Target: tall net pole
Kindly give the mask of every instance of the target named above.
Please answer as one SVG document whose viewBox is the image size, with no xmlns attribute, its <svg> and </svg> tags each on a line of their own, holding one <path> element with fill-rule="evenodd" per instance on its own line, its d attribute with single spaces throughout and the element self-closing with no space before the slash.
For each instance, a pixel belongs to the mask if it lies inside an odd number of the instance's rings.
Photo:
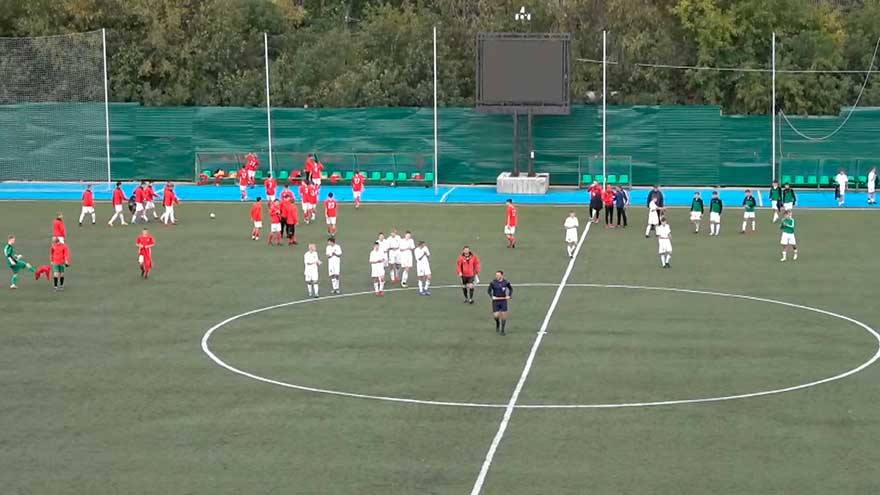
<svg viewBox="0 0 880 495">
<path fill-rule="evenodd" d="M 270 91 L 269 66 L 268 45 L 268 35 L 264 31 L 264 48 L 265 70 L 265 81 L 266 103 L 267 128 L 268 138 L 269 173 L 274 175 L 273 172 L 273 157 L 272 134 L 271 112 Z"/>
<path fill-rule="evenodd" d="M 773 32 L 771 42 L 771 96 L 771 155 L 772 180 L 776 181 L 776 144 L 776 72 L 776 51 L 775 32 Z"/>
<path fill-rule="evenodd" d="M 434 181 L 433 179 L 434 192 L 436 196 L 438 190 L 438 162 L 439 154 L 438 131 L 438 91 L 437 58 L 437 29 L 435 25 L 433 28 L 433 142 L 434 146 L 433 155 Z"/>
<path fill-rule="evenodd" d="M 603 87 L 602 92 L 602 163 L 603 189 L 606 185 L 607 181 L 607 171 L 606 158 L 607 152 L 606 129 L 607 90 L 607 32 L 603 29 L 602 63 L 602 83 Z"/>
<path fill-rule="evenodd" d="M 106 29 L 102 29 L 102 43 L 104 96 L 104 109 L 105 131 L 106 151 L 107 173 L 107 185 L 109 191 L 111 188 L 111 153 L 110 132 L 109 109 L 109 92 L 108 79 L 107 56 Z"/>
</svg>

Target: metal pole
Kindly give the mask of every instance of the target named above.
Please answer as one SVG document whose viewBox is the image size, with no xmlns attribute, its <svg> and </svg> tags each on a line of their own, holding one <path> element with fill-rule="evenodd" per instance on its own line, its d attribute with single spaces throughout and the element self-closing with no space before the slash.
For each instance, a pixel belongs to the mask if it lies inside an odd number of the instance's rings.
<svg viewBox="0 0 880 495">
<path fill-rule="evenodd" d="M 528 169 L 528 177 L 535 177 L 534 164 L 533 134 L 532 112 L 530 110 L 527 115 L 527 127 L 528 133 L 527 138 L 527 142 L 529 154 Z"/>
<path fill-rule="evenodd" d="M 518 161 L 518 115 L 516 110 L 514 110 L 513 115 L 513 176 L 519 176 Z"/>
<path fill-rule="evenodd" d="M 775 31 L 772 35 L 771 62 L 772 72 L 771 121 L 771 134 L 772 138 L 771 143 L 771 156 L 772 180 L 776 180 L 776 124 L 776 54 Z"/>
<path fill-rule="evenodd" d="M 273 168 L 273 159 L 272 136 L 271 114 L 270 93 L 269 67 L 268 48 L 268 36 L 266 32 L 264 32 L 264 48 L 265 70 L 266 109 L 267 113 L 268 150 L 269 156 L 269 171 L 274 177 Z"/>
<path fill-rule="evenodd" d="M 106 29 L 102 29 L 103 61 L 104 96 L 105 124 L 106 159 L 107 165 L 107 179 L 108 191 L 111 187 L 111 154 L 110 133 L 109 110 L 109 94 L 108 79 L 107 56 Z"/>
<path fill-rule="evenodd" d="M 607 32 L 603 30 L 603 35 L 602 64 L 603 74 L 602 79 L 603 83 L 602 100 L 602 165 L 603 189 L 606 185 L 607 177 L 606 155 L 607 153 L 606 132 L 607 83 Z"/>
<path fill-rule="evenodd" d="M 438 193 L 438 160 L 439 154 L 438 131 L 438 93 L 437 54 L 437 29 L 435 25 L 433 28 L 433 137 L 434 143 L 433 160 L 434 178 L 433 183 L 435 195 Z"/>
</svg>

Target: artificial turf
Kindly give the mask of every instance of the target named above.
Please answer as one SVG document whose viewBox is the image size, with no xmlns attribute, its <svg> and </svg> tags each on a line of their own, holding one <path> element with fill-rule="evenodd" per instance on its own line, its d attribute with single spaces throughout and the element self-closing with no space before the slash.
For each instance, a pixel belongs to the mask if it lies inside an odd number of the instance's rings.
<svg viewBox="0 0 880 495">
<path fill-rule="evenodd" d="M 54 212 L 65 212 L 72 258 L 64 293 L 55 293 L 45 281 L 22 280 L 18 290 L 0 294 L 0 387 L 0 485 L 5 493 L 469 493 L 504 409 L 405 404 L 330 396 L 263 383 L 222 369 L 199 346 L 206 330 L 227 317 L 258 308 L 304 299 L 302 256 L 305 242 L 326 243 L 323 223 L 300 227 L 299 247 L 271 247 L 249 239 L 248 207 L 240 204 L 183 204 L 178 227 L 150 226 L 157 240 L 153 278 L 138 279 L 134 227 L 106 227 L 109 205 L 99 204 L 99 225 L 75 226 L 80 207 L 72 203 L 4 203 L 0 234 L 16 233 L 18 251 L 31 262 L 45 263 Z M 801 259 L 780 264 L 777 228 L 761 210 L 758 234 L 738 235 L 741 212 L 728 209 L 721 237 L 690 234 L 684 210 L 670 210 L 674 249 L 671 270 L 660 269 L 655 240 L 643 238 L 643 210 L 633 209 L 628 230 L 593 227 L 575 264 L 518 403 L 523 404 L 586 404 L 685 399 L 755 392 L 819 380 L 852 369 L 875 355 L 878 341 L 858 326 L 831 317 L 762 302 L 703 295 L 621 288 L 581 287 L 575 284 L 616 284 L 697 289 L 751 295 L 826 309 L 877 326 L 873 293 L 880 267 L 875 258 L 880 217 L 869 211 L 798 211 Z M 521 207 L 518 248 L 504 249 L 503 206 L 368 205 L 358 211 L 342 204 L 338 240 L 344 250 L 342 288 L 346 294 L 371 290 L 366 257 L 378 230 L 408 229 L 431 245 L 435 295 L 420 298 L 414 290 L 321 299 L 243 317 L 215 331 L 208 345 L 224 362 L 248 372 L 287 383 L 349 392 L 426 400 L 506 404 L 557 287 L 518 286 L 530 283 L 558 284 L 568 263 L 561 237 L 567 207 Z M 855 494 L 878 492 L 876 437 L 880 436 L 880 370 L 875 365 L 842 380 L 784 394 L 726 402 L 627 409 L 515 410 L 482 493 Z M 515 287 L 508 337 L 496 336 L 482 288 L 474 306 L 462 304 L 454 272 L 455 255 L 468 243 L 483 260 L 484 280 L 502 268 Z M 322 290 L 329 289 L 322 267 Z"/>
</svg>

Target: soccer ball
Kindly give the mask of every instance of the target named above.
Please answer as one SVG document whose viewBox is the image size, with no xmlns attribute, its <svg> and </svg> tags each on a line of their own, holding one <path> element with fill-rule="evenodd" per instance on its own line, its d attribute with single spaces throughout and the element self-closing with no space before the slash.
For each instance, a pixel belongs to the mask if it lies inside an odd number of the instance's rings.
<svg viewBox="0 0 880 495">
<path fill-rule="evenodd" d="M 213 219 L 217 218 L 216 217 L 215 213 L 211 212 L 210 214 L 210 218 Z"/>
</svg>

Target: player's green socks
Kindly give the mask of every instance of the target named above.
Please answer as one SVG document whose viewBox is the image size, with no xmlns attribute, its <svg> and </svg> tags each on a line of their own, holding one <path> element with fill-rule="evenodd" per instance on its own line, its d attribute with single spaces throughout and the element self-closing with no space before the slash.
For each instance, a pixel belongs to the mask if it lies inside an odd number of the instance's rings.
<svg viewBox="0 0 880 495">
<path fill-rule="evenodd" d="M 11 278 L 11 285 L 17 285 L 18 276 L 17 274 L 13 274 Z"/>
</svg>

